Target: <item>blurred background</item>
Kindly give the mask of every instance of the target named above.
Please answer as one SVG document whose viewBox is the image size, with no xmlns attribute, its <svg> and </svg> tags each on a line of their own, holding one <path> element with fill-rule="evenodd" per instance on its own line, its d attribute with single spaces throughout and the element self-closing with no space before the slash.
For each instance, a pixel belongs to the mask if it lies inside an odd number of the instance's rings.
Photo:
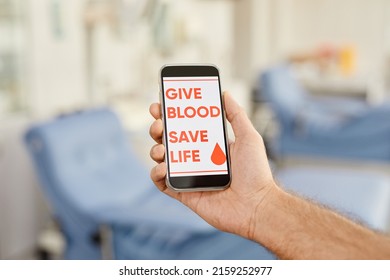
<svg viewBox="0 0 390 280">
<path fill-rule="evenodd" d="M 40 258 L 39 248 L 49 246 L 62 249 L 65 241 L 57 235 L 50 235 L 47 229 L 52 227 L 53 214 L 35 167 L 37 163 L 30 158 L 24 139 L 25 132 L 33 125 L 54 120 L 59 116 L 102 107 L 109 107 L 119 118 L 128 141 L 135 153 L 140 165 L 154 166 L 149 157 L 149 149 L 153 143 L 147 134 L 152 119 L 148 112 L 150 103 L 158 101 L 158 76 L 160 67 L 166 63 L 213 63 L 219 67 L 223 89 L 229 90 L 249 114 L 255 126 L 265 139 L 269 155 L 275 170 L 311 166 L 325 171 L 330 167 L 351 172 L 377 174 L 388 185 L 390 153 L 390 115 L 386 103 L 390 95 L 390 2 L 384 0 L 150 0 L 0 0 L 0 259 Z M 287 96 L 299 95 L 299 102 L 275 98 L 281 89 L 284 95 L 290 88 L 293 92 Z M 331 110 L 319 117 L 320 107 L 331 99 Z M 350 145 L 363 138 L 368 140 L 354 150 Z M 332 137 L 346 133 L 341 140 Z M 282 84 L 292 86 L 282 89 L 277 88 Z M 352 112 L 343 109 L 360 107 Z M 342 129 L 350 120 L 355 123 Z M 298 111 L 298 117 L 288 110 Z M 373 151 L 366 146 L 375 145 Z M 319 125 L 311 127 L 319 119 Z M 321 139 L 329 140 L 325 145 Z M 374 127 L 379 131 L 370 132 Z M 330 116 L 335 118 L 323 121 Z"/>
</svg>

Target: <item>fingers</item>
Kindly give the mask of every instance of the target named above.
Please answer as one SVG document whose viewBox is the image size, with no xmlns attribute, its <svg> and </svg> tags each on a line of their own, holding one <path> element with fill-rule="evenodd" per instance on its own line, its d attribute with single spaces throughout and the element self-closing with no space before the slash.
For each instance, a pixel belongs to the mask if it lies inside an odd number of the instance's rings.
<svg viewBox="0 0 390 280">
<path fill-rule="evenodd" d="M 151 103 L 149 110 L 151 115 L 156 119 L 160 119 L 161 117 L 161 108 L 160 103 L 153 103 L 152 105 Z"/>
<path fill-rule="evenodd" d="M 160 144 L 156 144 L 151 148 L 150 152 L 150 156 L 155 162 L 160 163 L 164 161 L 165 154 L 165 150 L 164 145 Z"/>
<path fill-rule="evenodd" d="M 150 176 L 155 185 L 157 186 L 159 190 L 176 199 L 180 199 L 181 196 L 180 193 L 177 193 L 167 187 L 165 180 L 167 173 L 167 167 L 165 162 L 161 162 L 161 163 L 155 166 L 151 171 Z"/>
<path fill-rule="evenodd" d="M 159 103 L 152 103 L 149 109 L 150 113 L 155 119 L 155 120 L 150 127 L 149 133 L 152 138 L 157 142 L 151 149 L 150 154 L 151 158 L 158 163 L 151 171 L 150 176 L 152 180 L 159 190 L 165 193 L 175 199 L 180 200 L 181 194 L 175 192 L 171 189 L 167 187 L 165 180 L 167 173 L 167 167 L 164 161 L 165 153 L 165 149 L 162 143 L 163 125 L 161 118 L 161 107 Z"/>
<path fill-rule="evenodd" d="M 162 120 L 160 119 L 156 119 L 152 124 L 150 127 L 149 133 L 152 138 L 158 143 L 160 144 L 162 143 L 162 139 L 163 127 Z"/>
<path fill-rule="evenodd" d="M 159 103 L 154 103 L 150 106 L 149 110 L 152 116 L 156 119 L 152 124 L 149 131 L 150 136 L 158 143 L 160 144 L 162 143 L 163 123 L 162 125 L 161 114 L 161 108 Z"/>
<path fill-rule="evenodd" d="M 167 168 L 165 162 L 163 162 L 159 164 L 152 168 L 150 175 L 151 178 L 154 183 L 160 190 L 164 192 L 167 188 L 166 184 L 165 183 L 165 179 L 167 171 Z"/>
<path fill-rule="evenodd" d="M 254 132 L 254 128 L 252 124 L 244 110 L 233 98 L 228 92 L 224 92 L 224 103 L 226 112 L 226 116 L 228 120 L 231 124 L 236 138 L 239 137 L 243 137 L 248 136 L 248 134 Z"/>
</svg>

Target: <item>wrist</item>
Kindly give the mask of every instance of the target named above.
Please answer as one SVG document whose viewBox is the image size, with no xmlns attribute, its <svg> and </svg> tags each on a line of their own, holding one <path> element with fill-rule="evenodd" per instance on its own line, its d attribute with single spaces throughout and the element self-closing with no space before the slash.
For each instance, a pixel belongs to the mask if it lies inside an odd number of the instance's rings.
<svg viewBox="0 0 390 280">
<path fill-rule="evenodd" d="M 267 230 L 269 222 L 273 217 L 273 210 L 278 204 L 281 199 L 282 191 L 273 180 L 272 183 L 267 188 L 262 196 L 255 202 L 253 207 L 252 214 L 249 225 L 248 235 L 248 239 L 252 240 L 258 243 L 265 244 L 263 243 L 267 241 L 263 238 L 267 235 Z"/>
</svg>

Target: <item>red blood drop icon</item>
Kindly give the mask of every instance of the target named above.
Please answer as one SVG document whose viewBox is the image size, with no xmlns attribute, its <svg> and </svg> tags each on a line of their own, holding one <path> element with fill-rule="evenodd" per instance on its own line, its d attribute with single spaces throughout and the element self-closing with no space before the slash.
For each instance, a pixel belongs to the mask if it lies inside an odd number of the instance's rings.
<svg viewBox="0 0 390 280">
<path fill-rule="evenodd" d="M 211 156 L 211 160 L 214 164 L 219 165 L 220 165 L 224 164 L 226 160 L 226 156 L 222 150 L 218 143 L 217 142 Z"/>
</svg>

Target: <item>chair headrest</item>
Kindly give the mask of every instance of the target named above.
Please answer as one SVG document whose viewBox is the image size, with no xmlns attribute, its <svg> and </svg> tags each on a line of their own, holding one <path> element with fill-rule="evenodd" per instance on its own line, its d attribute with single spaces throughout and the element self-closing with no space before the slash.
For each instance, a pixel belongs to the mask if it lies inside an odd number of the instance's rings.
<svg viewBox="0 0 390 280">
<path fill-rule="evenodd" d="M 292 70 L 287 64 L 283 64 L 268 69 L 261 74 L 260 83 L 261 91 L 267 101 L 269 101 L 279 114 L 281 114 L 285 117 L 290 118 L 298 112 L 304 107 L 307 96 L 307 93 L 293 75 Z"/>
<path fill-rule="evenodd" d="M 51 121 L 33 126 L 28 131 L 25 138 L 30 151 L 34 158 L 40 177 L 45 179 L 43 186 L 49 194 L 58 196 L 50 198 L 58 201 L 65 200 L 77 208 L 87 212 L 96 209 L 104 209 L 105 205 L 111 205 L 122 201 L 129 203 L 144 193 L 143 185 L 151 185 L 148 171 L 142 163 L 130 149 L 126 135 L 115 113 L 107 108 L 100 108 L 62 116 Z M 54 193 L 49 190 L 56 189 Z"/>
</svg>

